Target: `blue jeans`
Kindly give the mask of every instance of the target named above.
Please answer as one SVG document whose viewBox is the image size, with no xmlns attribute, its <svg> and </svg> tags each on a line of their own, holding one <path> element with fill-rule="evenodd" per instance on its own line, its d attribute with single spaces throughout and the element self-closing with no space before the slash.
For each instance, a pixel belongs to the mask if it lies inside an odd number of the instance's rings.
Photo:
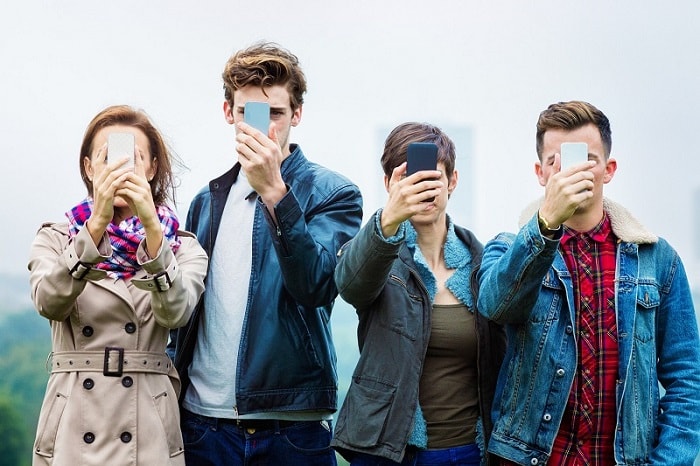
<svg viewBox="0 0 700 466">
<path fill-rule="evenodd" d="M 479 447 L 475 444 L 469 444 L 467 445 L 443 449 L 425 450 L 416 450 L 412 452 L 407 452 L 402 462 L 398 463 L 381 457 L 370 455 L 360 453 L 352 459 L 351 466 L 462 466 L 479 466 L 481 458 Z"/>
<path fill-rule="evenodd" d="M 301 466 L 337 466 L 335 454 L 330 447 L 332 427 L 330 421 L 303 421 L 283 424 L 273 421 L 274 427 L 267 429 L 246 429 L 238 426 L 235 422 L 225 421 L 196 414 L 183 410 L 182 415 L 182 431 L 184 442 L 186 464 L 190 466 L 261 466 L 278 465 Z"/>
</svg>

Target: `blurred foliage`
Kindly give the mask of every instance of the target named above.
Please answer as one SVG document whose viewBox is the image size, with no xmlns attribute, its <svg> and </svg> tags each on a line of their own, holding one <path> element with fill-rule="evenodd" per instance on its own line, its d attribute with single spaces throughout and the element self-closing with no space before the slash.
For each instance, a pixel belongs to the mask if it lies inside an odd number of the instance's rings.
<svg viewBox="0 0 700 466">
<path fill-rule="evenodd" d="M 16 466 L 31 464 L 31 453 L 37 421 L 48 378 L 48 374 L 45 368 L 45 362 L 51 347 L 50 336 L 50 328 L 47 320 L 40 317 L 33 309 L 5 315 L 0 322 L 0 436 L 3 440 L 0 444 L 0 465 L 9 465 Z"/>
</svg>

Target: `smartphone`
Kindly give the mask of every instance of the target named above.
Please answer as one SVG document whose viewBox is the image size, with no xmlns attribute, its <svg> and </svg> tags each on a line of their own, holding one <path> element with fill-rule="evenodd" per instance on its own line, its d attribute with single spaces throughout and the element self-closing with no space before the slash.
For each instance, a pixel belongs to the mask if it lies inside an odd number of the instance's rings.
<svg viewBox="0 0 700 466">
<path fill-rule="evenodd" d="M 560 153 L 561 157 L 561 170 L 564 170 L 572 166 L 581 164 L 588 160 L 588 148 L 587 143 L 572 142 L 570 143 L 561 143 Z"/>
<path fill-rule="evenodd" d="M 134 164 L 135 141 L 133 133 L 123 132 L 117 132 L 108 134 L 108 146 L 107 159 L 113 161 L 120 160 L 127 156 L 130 158 L 121 168 L 128 167 L 133 170 Z"/>
<path fill-rule="evenodd" d="M 438 148 L 436 144 L 432 143 L 424 143 L 409 143 L 407 150 L 407 167 L 406 176 L 409 176 L 419 171 L 430 170 L 437 170 L 437 158 Z M 433 197 L 422 202 L 433 202 L 434 198 Z"/>
<path fill-rule="evenodd" d="M 270 114 L 270 105 L 266 102 L 249 101 L 245 103 L 244 110 L 244 121 L 248 124 L 261 131 L 265 136 L 269 136 Z"/>
</svg>

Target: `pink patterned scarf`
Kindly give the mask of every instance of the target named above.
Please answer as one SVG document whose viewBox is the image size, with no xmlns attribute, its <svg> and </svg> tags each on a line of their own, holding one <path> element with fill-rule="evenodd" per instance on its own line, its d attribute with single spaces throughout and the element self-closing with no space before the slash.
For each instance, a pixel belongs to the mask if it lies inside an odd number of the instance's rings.
<svg viewBox="0 0 700 466">
<path fill-rule="evenodd" d="M 124 220 L 117 225 L 110 223 L 106 229 L 114 253 L 109 259 L 95 265 L 96 268 L 107 271 L 109 275 L 118 278 L 130 278 L 141 268 L 137 261 L 136 252 L 139 245 L 145 237 L 145 230 L 138 217 L 133 216 Z M 157 206 L 157 212 L 165 238 L 175 253 L 180 245 L 180 240 L 176 234 L 180 224 L 173 210 L 166 206 Z M 72 239 L 84 225 L 91 215 L 94 199 L 88 197 L 66 213 L 69 223 L 69 234 Z"/>
</svg>

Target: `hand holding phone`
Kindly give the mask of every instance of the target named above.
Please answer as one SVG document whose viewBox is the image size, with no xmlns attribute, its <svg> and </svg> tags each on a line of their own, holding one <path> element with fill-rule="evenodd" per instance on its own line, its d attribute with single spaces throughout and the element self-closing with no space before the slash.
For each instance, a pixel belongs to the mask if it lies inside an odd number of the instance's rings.
<svg viewBox="0 0 700 466">
<path fill-rule="evenodd" d="M 133 133 L 123 132 L 117 132 L 108 134 L 108 142 L 107 161 L 116 161 L 128 156 L 128 161 L 120 167 L 134 169 L 135 139 Z"/>
<path fill-rule="evenodd" d="M 248 124 L 262 132 L 265 136 L 269 136 L 270 114 L 270 108 L 269 103 L 265 102 L 250 101 L 245 103 L 244 110 L 244 121 Z"/>
<path fill-rule="evenodd" d="M 560 152 L 561 160 L 561 169 L 562 171 L 572 166 L 582 164 L 588 160 L 588 148 L 587 143 L 575 142 L 566 142 L 561 144 Z"/>
<path fill-rule="evenodd" d="M 437 170 L 437 158 L 438 148 L 436 144 L 432 143 L 409 143 L 407 150 L 407 165 L 406 176 L 409 176 L 419 171 L 430 170 Z M 423 201 L 424 202 L 434 202 L 434 197 Z"/>
</svg>

